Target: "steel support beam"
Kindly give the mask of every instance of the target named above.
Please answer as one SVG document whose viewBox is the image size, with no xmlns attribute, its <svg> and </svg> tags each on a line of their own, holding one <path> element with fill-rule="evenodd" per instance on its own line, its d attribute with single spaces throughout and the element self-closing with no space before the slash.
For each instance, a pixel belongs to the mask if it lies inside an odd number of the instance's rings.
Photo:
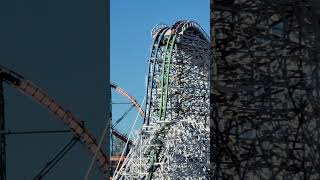
<svg viewBox="0 0 320 180">
<path fill-rule="evenodd" d="M 8 179 L 6 177 L 6 139 L 5 134 L 0 134 L 0 153 L 1 158 L 0 163 L 0 180 L 4 180 Z M 1 131 L 5 131 L 5 123 L 4 106 L 4 100 L 3 87 L 3 83 L 0 79 L 0 129 Z"/>
<path fill-rule="evenodd" d="M 320 99 L 320 73 L 319 53 L 317 35 L 319 31 L 318 22 L 315 10 L 310 1 L 296 0 L 243 0 L 239 1 L 231 0 L 214 0 L 211 5 L 212 60 L 211 73 L 211 129 L 211 167 L 212 172 L 211 179 L 216 180 L 229 179 L 238 180 L 243 179 L 254 180 L 273 179 L 308 180 L 319 179 L 320 173 L 320 145 L 319 141 L 320 133 L 319 115 Z"/>
</svg>

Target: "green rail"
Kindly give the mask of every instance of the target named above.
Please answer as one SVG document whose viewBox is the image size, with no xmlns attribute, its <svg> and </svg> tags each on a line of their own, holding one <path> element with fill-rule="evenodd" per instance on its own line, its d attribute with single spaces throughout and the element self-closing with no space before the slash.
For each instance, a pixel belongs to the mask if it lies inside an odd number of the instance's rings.
<svg viewBox="0 0 320 180">
<path fill-rule="evenodd" d="M 176 35 L 171 35 L 168 40 L 165 50 L 165 55 L 162 64 L 162 73 L 161 78 L 162 76 L 161 85 L 161 89 L 160 106 L 160 110 L 159 114 L 160 118 L 160 121 L 165 120 L 166 115 L 167 101 L 168 93 L 169 81 L 170 71 L 172 56 L 173 48 L 175 43 L 176 37 Z"/>
<path fill-rule="evenodd" d="M 160 121 L 164 121 L 166 117 L 167 102 L 169 85 L 170 70 L 172 59 L 172 54 L 176 39 L 177 35 L 173 34 L 175 35 L 170 35 L 165 48 L 165 53 L 162 64 L 161 85 L 161 89 L 160 106 L 159 111 L 160 109 L 159 115 L 159 119 Z M 149 155 L 150 159 L 151 167 L 150 165 L 149 173 L 147 177 L 147 180 L 151 180 L 154 173 L 156 169 L 155 165 L 154 165 L 159 157 L 162 147 L 156 148 L 158 147 L 152 147 L 155 148 L 151 150 Z M 166 126 L 161 129 L 162 136 L 167 133 L 167 131 L 171 128 L 166 128 Z"/>
</svg>

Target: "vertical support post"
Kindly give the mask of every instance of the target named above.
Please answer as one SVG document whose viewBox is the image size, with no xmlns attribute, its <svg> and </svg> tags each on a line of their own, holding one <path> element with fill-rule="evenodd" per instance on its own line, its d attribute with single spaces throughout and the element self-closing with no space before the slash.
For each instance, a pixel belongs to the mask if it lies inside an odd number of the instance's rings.
<svg viewBox="0 0 320 180">
<path fill-rule="evenodd" d="M 0 180 L 6 180 L 6 143 L 5 134 L 0 134 L 0 157 L 1 155 L 0 164 Z M 0 80 L 0 131 L 4 131 L 5 129 L 5 123 L 4 106 L 4 101 L 3 86 L 3 82 L 4 81 Z"/>
<path fill-rule="evenodd" d="M 108 92 L 107 107 L 107 111 L 109 111 L 109 119 L 107 119 L 107 123 L 109 124 L 109 127 L 113 127 L 112 126 L 112 92 L 110 84 L 110 79 L 107 79 L 107 88 Z M 109 130 L 108 128 L 108 133 L 106 135 L 107 143 L 106 141 L 107 147 L 107 152 L 109 156 L 109 157 L 113 156 L 115 151 L 114 150 L 115 145 L 114 147 L 115 139 L 117 138 L 113 138 L 112 132 L 111 128 Z M 113 163 L 110 158 L 109 160 L 110 164 L 110 176 L 112 177 L 116 169 L 115 168 L 117 163 L 113 164 Z M 111 145 L 111 150 L 110 147 L 110 143 Z"/>
</svg>

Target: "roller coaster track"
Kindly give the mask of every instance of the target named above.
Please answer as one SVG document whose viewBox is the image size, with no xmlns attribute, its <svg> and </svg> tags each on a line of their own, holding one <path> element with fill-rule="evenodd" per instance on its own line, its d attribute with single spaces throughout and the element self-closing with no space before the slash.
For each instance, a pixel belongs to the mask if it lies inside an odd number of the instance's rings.
<svg viewBox="0 0 320 180">
<path fill-rule="evenodd" d="M 154 77 L 155 67 L 156 61 L 159 57 L 159 53 L 158 52 L 161 41 L 164 35 L 169 29 L 170 28 L 165 25 L 160 25 L 162 26 L 157 26 L 153 28 L 152 32 L 153 33 L 151 34 L 156 36 L 153 41 L 150 56 L 149 72 L 147 73 L 149 73 L 147 85 L 147 89 L 152 89 L 154 86 L 154 82 L 152 81 Z M 151 97 L 152 91 L 147 91 L 146 98 L 147 98 L 146 103 L 146 109 L 144 121 L 145 124 L 149 124 L 150 113 L 151 109 L 152 95 Z"/>
<path fill-rule="evenodd" d="M 159 112 L 160 117 L 160 121 L 164 120 L 166 115 L 167 102 L 168 92 L 169 78 L 171 61 L 172 57 L 173 47 L 175 43 L 176 35 L 172 35 L 170 36 L 165 49 L 165 55 L 163 60 L 162 69 L 162 74 L 161 89 L 162 89 L 160 101 L 160 114 Z"/>
<path fill-rule="evenodd" d="M 152 104 L 151 103 L 152 99 L 151 95 L 152 93 L 151 89 L 155 88 L 154 87 L 154 74 L 156 65 L 155 65 L 157 58 L 161 58 L 159 52 L 160 46 L 166 33 L 170 31 L 172 33 L 169 38 L 169 40 L 166 46 L 165 51 L 166 56 L 163 62 L 162 77 L 162 81 L 161 86 L 162 84 L 161 102 L 160 101 L 161 108 L 160 117 L 165 116 L 166 110 L 166 106 L 168 89 L 167 89 L 169 77 L 168 74 L 170 71 L 171 58 L 172 54 L 172 49 L 176 41 L 176 32 L 179 32 L 181 34 L 189 28 L 193 28 L 197 29 L 200 33 L 203 39 L 209 40 L 209 37 L 202 28 L 202 27 L 195 22 L 191 21 L 178 21 L 170 28 L 165 25 L 161 24 L 154 27 L 152 31 L 152 35 L 155 36 L 152 45 L 150 56 L 149 74 L 148 79 L 147 90 L 148 88 L 147 95 L 146 106 L 145 119 L 144 123 L 148 125 L 149 123 L 150 113 Z M 168 46 L 170 47 L 168 52 Z"/>
<path fill-rule="evenodd" d="M 147 84 L 147 89 L 152 89 L 154 86 L 154 81 L 153 81 L 155 69 L 156 67 L 156 61 L 159 57 L 160 55 L 158 52 L 160 48 L 160 44 L 165 34 L 170 28 L 165 25 L 158 25 L 154 27 L 152 31 L 152 36 L 155 36 L 152 43 L 152 47 L 149 59 L 150 59 L 149 70 L 149 74 Z M 146 110 L 144 116 L 144 124 L 148 124 L 147 125 L 150 123 L 149 118 L 150 118 L 150 114 L 152 103 L 152 91 L 147 91 L 146 98 Z M 125 159 L 123 165 L 127 163 L 129 159 Z M 118 174 L 117 174 L 114 176 L 116 180 L 118 178 Z"/>
<path fill-rule="evenodd" d="M 212 174 L 210 178 L 214 180 L 227 179 L 261 179 L 313 180 L 320 178 L 320 126 L 319 121 L 320 94 L 319 27 L 320 3 L 316 0 L 264 0 L 260 1 L 252 0 L 215 0 L 211 5 L 212 38 L 211 45 L 212 58 L 211 93 L 211 113 L 212 147 L 211 162 Z"/>
<path fill-rule="evenodd" d="M 140 117 L 144 117 L 144 113 L 145 113 L 140 104 L 130 95 L 124 90 L 114 83 L 110 83 L 110 87 L 115 90 L 128 99 L 139 112 L 139 114 L 142 116 Z M 127 136 L 123 134 L 114 128 L 114 126 L 111 126 L 111 130 L 112 134 L 116 136 L 118 138 L 124 142 L 127 142 L 128 140 L 129 145 L 132 145 L 134 143 L 131 140 L 126 137 Z M 130 109 L 131 111 L 131 108 Z"/>
<path fill-rule="evenodd" d="M 52 98 L 47 95 L 44 91 L 29 81 L 24 79 L 24 77 L 15 72 L 4 67 L 0 65 L 0 76 L 1 80 L 6 82 L 19 90 L 25 94 L 29 96 L 38 103 L 50 111 L 54 113 L 57 117 L 63 121 L 63 123 L 69 127 L 75 137 L 80 138 L 82 143 L 86 146 L 92 155 L 95 153 L 98 146 L 95 139 L 83 126 L 80 120 L 73 115 L 70 111 L 66 110 L 61 106 Z M 134 98 L 121 88 L 115 84 L 111 82 L 110 87 L 114 89 L 121 94 L 130 100 L 131 103 L 137 108 L 139 112 L 142 117 L 144 116 L 144 111 Z M 108 165 L 107 167 L 108 162 L 107 157 L 104 153 L 102 149 L 98 149 L 97 164 L 104 175 L 107 171 Z M 130 140 L 123 134 L 111 126 L 111 133 L 124 142 L 128 142 L 131 146 L 134 143 Z M 112 157 L 111 160 L 118 160 L 118 158 Z"/>
<path fill-rule="evenodd" d="M 176 66 L 177 62 L 173 62 L 173 50 L 177 54 L 176 46 L 177 42 L 182 43 L 181 39 L 185 32 L 190 30 L 197 32 L 198 37 L 196 37 L 200 42 L 195 41 L 191 43 L 183 42 L 188 46 L 194 46 L 190 49 L 196 49 L 199 44 L 204 43 L 208 45 L 209 38 L 200 26 L 194 22 L 190 21 L 179 21 L 171 27 L 163 26 L 157 26 L 151 31 L 154 39 L 151 50 L 149 72 L 147 88 L 147 94 L 146 109 L 144 123 L 146 127 L 146 131 L 150 133 L 154 124 L 163 124 L 156 131 L 151 133 L 153 138 L 149 140 L 143 137 L 137 141 L 148 141 L 131 150 L 119 171 L 114 177 L 114 179 L 134 179 L 145 178 L 149 180 L 154 178 L 154 173 L 162 162 L 165 161 L 166 157 L 162 157 L 163 155 L 164 142 L 168 133 L 172 128 L 176 122 L 173 119 L 169 118 L 167 106 L 172 103 L 172 99 L 170 101 L 168 92 L 175 80 L 170 80 L 173 70 L 171 70 L 171 66 Z M 137 162 L 133 162 L 135 158 L 139 158 L 139 155 L 136 155 L 137 151 L 143 154 L 148 154 L 146 162 L 139 160 Z M 142 168 L 147 161 L 147 168 Z M 172 106 L 170 109 L 170 114 L 172 117 Z M 141 135 L 142 137 L 144 133 L 143 130 Z M 130 165 L 136 166 L 131 168 Z M 173 94 L 169 94 L 172 98 Z M 140 164 L 139 167 L 135 164 Z M 141 175 L 135 175 L 139 173 Z"/>
<path fill-rule="evenodd" d="M 166 115 L 167 102 L 169 83 L 170 68 L 172 57 L 173 48 L 175 43 L 176 38 L 176 34 L 171 34 L 167 42 L 165 49 L 165 53 L 162 64 L 162 72 L 161 89 L 162 89 L 161 93 L 160 102 L 160 107 L 159 120 L 161 121 L 165 121 Z M 151 150 L 151 155 L 150 153 L 151 161 L 151 165 L 148 177 L 147 178 L 148 180 L 152 180 L 151 179 L 156 168 L 154 165 L 157 160 L 161 150 L 161 148 L 157 149 L 156 148 Z M 163 135 L 166 132 L 162 132 Z"/>
<path fill-rule="evenodd" d="M 106 177 L 108 176 L 110 161 L 109 163 L 108 157 L 101 148 L 98 148 L 98 145 L 94 136 L 90 134 L 88 130 L 84 127 L 80 119 L 74 116 L 70 111 L 65 109 L 61 106 L 43 90 L 38 87 L 31 82 L 27 80 L 22 76 L 17 73 L 2 66 L 0 66 L 0 77 L 2 81 L 6 82 L 10 85 L 17 89 L 24 94 L 30 97 L 35 101 L 45 108 L 53 113 L 57 117 L 67 126 L 68 126 L 71 132 L 74 137 L 79 139 L 82 144 L 85 145 L 92 156 L 96 155 L 96 164 L 99 168 L 102 174 Z"/>
<path fill-rule="evenodd" d="M 144 112 L 142 108 L 138 102 L 124 90 L 115 84 L 114 83 L 110 83 L 110 87 L 114 89 L 124 96 L 129 99 L 132 104 L 137 108 L 141 116 L 144 117 Z"/>
<path fill-rule="evenodd" d="M 141 116 L 144 117 L 144 111 L 141 106 L 137 103 L 137 101 L 124 90 L 115 84 L 114 83 L 110 83 L 110 87 L 114 89 L 124 96 L 129 99 L 132 104 L 137 108 Z"/>
<path fill-rule="evenodd" d="M 125 134 L 123 134 L 114 127 L 119 124 L 128 114 L 134 107 L 138 110 L 139 114 L 143 119 L 144 117 L 144 111 L 138 102 L 130 95 L 123 89 L 114 83 L 111 82 L 110 85 L 111 89 L 113 89 L 120 94 L 126 98 L 130 101 L 132 105 L 121 117 L 116 120 L 112 119 L 111 133 L 116 137 L 122 141 L 124 144 L 125 142 L 124 148 L 128 150 L 128 147 L 130 147 L 134 144 L 132 140 L 128 138 Z M 122 162 L 126 159 L 126 154 L 121 155 L 112 153 L 111 154 L 111 176 L 113 172 L 113 169 L 117 167 L 118 166 L 112 166 L 113 164 L 116 165 L 117 165 Z M 111 102 L 112 105 L 115 102 Z"/>
<path fill-rule="evenodd" d="M 164 121 L 166 120 L 166 116 L 168 100 L 169 79 L 170 77 L 170 67 L 172 63 L 172 55 L 174 46 L 176 42 L 177 34 L 178 33 L 182 33 L 188 28 L 185 26 L 191 27 L 192 25 L 188 24 L 190 22 L 184 21 L 178 21 L 171 29 L 171 33 L 169 37 L 165 48 L 163 62 L 162 61 L 161 87 L 160 108 L 159 117 L 159 121 Z M 151 165 L 149 173 L 147 179 L 151 180 L 156 169 L 155 165 L 154 165 L 157 160 L 159 160 L 160 150 L 161 152 L 162 148 L 153 148 L 150 155 L 151 157 Z M 164 126 L 163 126 L 157 136 L 157 137 L 162 136 L 164 136 L 160 138 L 164 139 L 165 134 L 169 131 L 171 123 L 169 123 Z M 200 26 L 192 26 L 200 29 L 203 33 L 203 30 L 199 28 Z M 197 25 L 195 23 L 191 22 L 192 24 Z"/>
<path fill-rule="evenodd" d="M 166 55 L 163 61 L 162 76 L 161 89 L 162 89 L 160 106 L 160 120 L 162 120 L 165 116 L 166 103 L 167 97 L 167 88 L 169 77 L 170 68 L 171 60 L 171 56 L 173 48 L 174 43 L 176 36 L 174 35 L 175 36 L 170 36 L 167 44 L 165 50 L 165 55 Z M 160 30 L 158 35 L 154 40 L 150 57 L 150 64 L 149 73 L 153 74 L 150 77 L 149 75 L 148 84 L 150 80 L 151 82 L 151 90 L 153 86 L 153 82 L 152 80 L 154 77 L 155 66 L 155 62 L 158 57 L 158 49 L 160 45 L 160 43 L 164 35 L 169 29 L 169 28 L 165 26 Z M 153 174 L 154 169 L 155 171 L 154 163 L 156 162 L 158 151 L 151 150 L 151 155 L 150 153 L 151 161 L 151 171 L 147 178 L 147 179 L 151 179 Z M 149 103 L 149 109 L 148 109 L 150 112 L 151 104 L 151 98 L 148 99 L 150 99 Z M 144 121 L 148 124 L 149 124 L 149 120 Z M 151 94 L 148 94 L 147 97 L 151 97 Z M 152 69 L 152 72 L 150 72 L 150 69 Z M 146 91 L 150 93 L 152 92 L 150 91 Z"/>
</svg>

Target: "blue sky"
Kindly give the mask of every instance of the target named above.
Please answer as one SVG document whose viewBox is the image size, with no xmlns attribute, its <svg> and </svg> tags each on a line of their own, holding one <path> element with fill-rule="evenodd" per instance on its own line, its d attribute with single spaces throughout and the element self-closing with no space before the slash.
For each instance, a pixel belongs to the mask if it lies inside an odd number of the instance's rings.
<svg viewBox="0 0 320 180">
<path fill-rule="evenodd" d="M 110 5 L 110 49 L 111 81 L 117 84 L 124 89 L 130 94 L 136 98 L 139 103 L 141 103 L 145 95 L 145 79 L 147 74 L 148 60 L 152 39 L 150 33 L 155 24 L 164 23 L 170 25 L 179 20 L 192 20 L 198 22 L 209 35 L 209 28 L 210 24 L 209 17 L 210 17 L 209 0 L 164 0 L 160 1 L 154 0 L 111 0 Z M 121 112 L 125 112 L 128 107 L 119 105 L 116 105 L 113 112 L 115 116 L 121 116 Z M 124 132 L 128 132 L 128 129 L 131 123 L 123 123 L 119 125 L 119 129 Z M 127 121 L 135 119 L 136 111 L 129 113 Z M 119 100 L 120 97 L 117 96 L 113 98 Z"/>
</svg>

